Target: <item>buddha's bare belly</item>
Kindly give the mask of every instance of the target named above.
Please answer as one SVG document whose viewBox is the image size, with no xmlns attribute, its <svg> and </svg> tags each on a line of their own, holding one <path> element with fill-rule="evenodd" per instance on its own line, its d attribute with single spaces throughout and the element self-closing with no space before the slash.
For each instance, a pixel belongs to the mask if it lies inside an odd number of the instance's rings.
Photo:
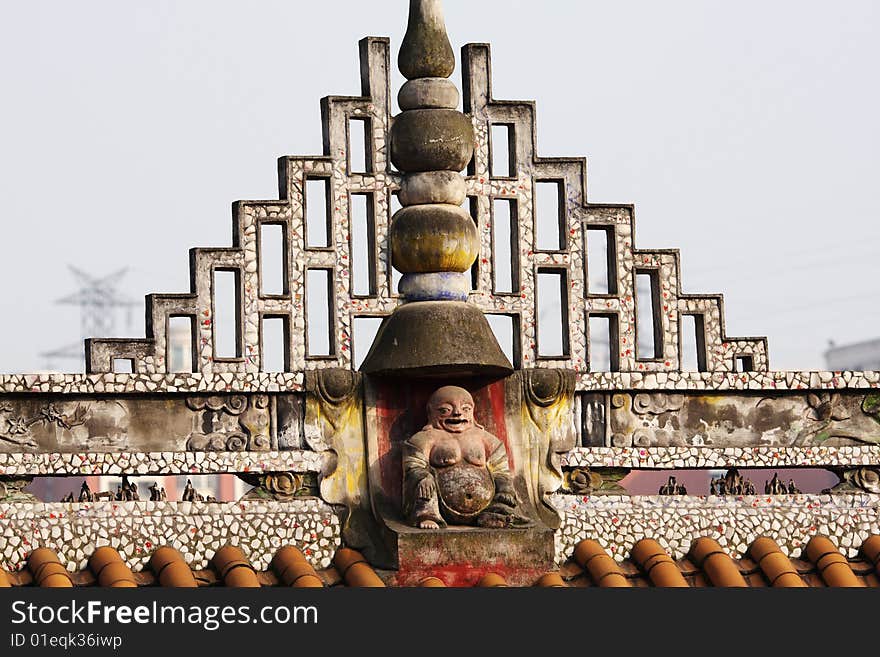
<svg viewBox="0 0 880 657">
<path fill-rule="evenodd" d="M 491 503 L 495 494 L 495 486 L 491 475 L 485 466 L 477 466 L 463 461 L 456 464 L 435 470 L 437 489 L 443 515 L 453 522 L 466 522 L 473 519 Z"/>
</svg>

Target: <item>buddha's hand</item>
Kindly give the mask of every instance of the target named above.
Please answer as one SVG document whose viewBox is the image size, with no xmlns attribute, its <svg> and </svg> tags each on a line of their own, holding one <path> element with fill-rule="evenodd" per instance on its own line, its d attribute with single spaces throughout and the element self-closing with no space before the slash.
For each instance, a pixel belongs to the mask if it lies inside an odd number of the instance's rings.
<svg viewBox="0 0 880 657">
<path fill-rule="evenodd" d="M 512 508 L 515 508 L 517 505 L 517 499 L 514 493 L 508 493 L 500 492 L 496 494 L 495 499 L 496 502 Z"/>
<path fill-rule="evenodd" d="M 428 500 L 433 499 L 436 493 L 435 483 L 434 482 L 433 477 L 426 477 L 417 485 L 417 494 L 420 500 Z"/>
<path fill-rule="evenodd" d="M 494 502 L 513 508 L 517 507 L 517 499 L 516 494 L 509 480 L 500 478 L 496 478 L 496 493 L 494 497 Z"/>
</svg>

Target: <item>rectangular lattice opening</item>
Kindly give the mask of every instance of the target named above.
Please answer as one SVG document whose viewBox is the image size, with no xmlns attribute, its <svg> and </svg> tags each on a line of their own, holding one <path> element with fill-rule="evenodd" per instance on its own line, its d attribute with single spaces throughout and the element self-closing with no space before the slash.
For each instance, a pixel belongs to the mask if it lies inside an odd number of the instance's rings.
<svg viewBox="0 0 880 657">
<path fill-rule="evenodd" d="M 519 291 L 518 235 L 518 221 L 517 202 L 512 199 L 494 199 L 492 209 L 492 252 L 493 274 L 493 289 L 496 294 L 515 293 Z"/>
<path fill-rule="evenodd" d="M 241 295 L 240 272 L 236 270 L 216 269 L 213 277 L 214 333 L 214 360 L 242 358 L 241 336 Z"/>
<path fill-rule="evenodd" d="M 557 180 L 535 181 L 535 198 L 534 202 L 536 241 L 537 250 L 544 251 L 557 251 L 565 249 L 565 229 L 566 221 L 565 212 L 564 181 Z"/>
<path fill-rule="evenodd" d="M 513 366 L 518 369 L 520 367 L 519 346 L 519 326 L 518 317 L 512 315 L 492 314 L 487 314 L 486 318 L 503 352 Z"/>
<path fill-rule="evenodd" d="M 644 360 L 659 359 L 663 357 L 663 331 L 660 313 L 660 301 L 659 276 L 657 270 L 637 270 L 636 275 L 636 306 L 635 310 L 636 320 L 637 343 L 636 348 L 638 359 Z"/>
<path fill-rule="evenodd" d="M 112 373 L 129 374 L 134 373 L 134 360 L 131 358 L 113 358 L 112 363 Z"/>
<path fill-rule="evenodd" d="M 265 296 L 280 296 L 287 294 L 287 274 L 285 240 L 285 228 L 283 224 L 275 223 L 262 223 L 260 227 L 259 240 L 259 271 L 260 293 Z"/>
<path fill-rule="evenodd" d="M 375 225 L 372 194 L 353 194 L 351 198 L 350 208 L 351 216 L 350 246 L 351 260 L 351 286 L 353 295 L 363 297 L 374 296 L 376 292 L 376 264 Z"/>
<path fill-rule="evenodd" d="M 472 219 L 477 227 L 479 234 L 479 205 L 478 198 L 474 196 L 469 196 L 467 200 L 467 205 Z M 471 268 L 471 290 L 479 290 L 480 270 L 480 266 L 481 258 L 479 254 Z"/>
<path fill-rule="evenodd" d="M 372 171 L 371 160 L 371 144 L 370 140 L 371 124 L 370 120 L 365 118 L 352 118 L 348 120 L 348 139 L 349 173 L 369 173 Z"/>
<path fill-rule="evenodd" d="M 306 181 L 306 187 L 304 200 L 306 223 L 306 248 L 330 248 L 331 220 L 330 207 L 331 209 L 330 182 L 329 178 L 311 178 Z"/>
<path fill-rule="evenodd" d="M 388 244 L 388 264 L 390 268 L 390 272 L 391 296 L 397 295 L 400 281 L 403 274 L 393 267 L 392 257 L 390 247 L 390 240 L 385 240 Z M 397 193 L 392 193 L 390 200 L 390 209 L 391 215 L 389 218 L 389 227 L 394 216 L 402 207 Z"/>
<path fill-rule="evenodd" d="M 357 317 L 353 319 L 352 360 L 352 366 L 354 370 L 358 370 L 368 354 L 371 348 L 380 327 L 383 321 L 382 317 Z"/>
<path fill-rule="evenodd" d="M 537 276 L 537 319 L 536 326 L 537 334 L 538 356 L 542 358 L 561 358 L 568 357 L 569 352 L 568 327 L 568 317 L 567 274 L 565 270 L 555 269 L 539 269 Z"/>
<path fill-rule="evenodd" d="M 174 373 L 189 373 L 197 371 L 194 324 L 194 318 L 190 316 L 170 316 L 168 322 L 166 340 L 166 359 L 168 371 Z"/>
<path fill-rule="evenodd" d="M 586 228 L 588 294 L 593 295 L 617 295 L 616 256 L 614 230 L 612 227 Z"/>
<path fill-rule="evenodd" d="M 287 316 L 264 316 L 261 321 L 261 372 L 286 372 L 290 370 L 289 343 L 289 324 Z"/>
<path fill-rule="evenodd" d="M 44 502 L 55 503 L 69 500 L 71 495 L 75 503 L 84 495 L 92 495 L 93 502 L 110 501 L 127 501 L 136 496 L 139 502 L 150 502 L 154 494 L 160 501 L 177 502 L 182 501 L 189 480 L 193 491 L 204 499 L 211 498 L 218 502 L 236 502 L 253 487 L 232 474 L 170 474 L 166 475 L 127 475 L 127 489 L 124 494 L 122 490 L 123 478 L 118 476 L 101 475 L 84 477 L 76 475 L 35 477 L 25 490 Z M 88 486 L 88 492 L 83 491 L 83 482 Z"/>
<path fill-rule="evenodd" d="M 750 355 L 742 355 L 736 357 L 734 360 L 734 371 L 742 373 L 755 371 L 754 357 Z"/>
<path fill-rule="evenodd" d="M 680 365 L 682 371 L 706 371 L 706 353 L 704 319 L 702 314 L 682 314 L 680 325 L 681 344 Z"/>
<path fill-rule="evenodd" d="M 334 355 L 333 324 L 332 271 L 327 269 L 308 269 L 306 283 L 306 318 L 307 330 L 306 334 L 307 356 L 320 358 Z"/>
<path fill-rule="evenodd" d="M 591 314 L 588 321 L 589 341 L 589 371 L 594 372 L 614 372 L 619 371 L 619 348 L 618 319 L 616 315 L 595 315 Z"/>
<path fill-rule="evenodd" d="M 490 141 L 490 149 L 491 177 L 516 178 L 515 145 L 515 127 L 510 124 L 493 124 L 491 128 Z"/>
<path fill-rule="evenodd" d="M 630 495 L 657 495 L 665 488 L 664 495 L 669 495 L 670 477 L 674 477 L 674 485 L 683 486 L 688 495 L 727 495 L 731 496 L 750 495 L 791 495 L 790 489 L 806 494 L 821 494 L 836 485 L 840 480 L 836 474 L 823 468 L 744 468 L 738 470 L 739 478 L 730 481 L 735 484 L 732 491 L 720 485 L 729 471 L 723 469 L 715 470 L 706 469 L 634 470 L 619 482 Z M 744 487 L 749 489 L 748 493 L 742 492 Z M 684 494 L 680 489 L 678 494 Z"/>
</svg>

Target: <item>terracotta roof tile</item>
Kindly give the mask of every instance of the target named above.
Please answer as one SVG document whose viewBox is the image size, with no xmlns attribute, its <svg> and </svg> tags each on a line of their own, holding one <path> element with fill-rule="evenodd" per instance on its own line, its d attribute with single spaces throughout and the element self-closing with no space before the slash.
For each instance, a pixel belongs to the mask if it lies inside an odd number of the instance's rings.
<svg viewBox="0 0 880 657">
<path fill-rule="evenodd" d="M 485 588 L 494 587 L 506 587 L 508 586 L 503 577 L 495 573 L 488 573 L 481 579 L 477 585 L 479 587 Z"/>
<path fill-rule="evenodd" d="M 347 548 L 341 548 L 335 555 L 333 562 L 347 585 L 357 587 L 384 587 L 385 583 L 378 576 L 361 553 Z"/>
<path fill-rule="evenodd" d="M 659 568 L 675 567 L 689 587 L 720 586 L 723 581 L 738 582 L 738 586 L 759 587 L 823 587 L 831 585 L 823 576 L 823 571 L 804 550 L 803 558 L 789 558 L 778 551 L 778 546 L 771 539 L 759 538 L 752 543 L 746 556 L 739 560 L 732 559 L 711 539 L 696 541 L 688 558 L 666 562 L 661 556 L 666 554 L 654 541 L 640 541 L 633 549 L 630 560 L 617 564 L 618 570 L 632 587 L 661 586 L 650 576 Z M 852 573 L 849 586 L 880 587 L 880 575 L 872 559 L 880 560 L 880 537 L 872 537 L 864 542 L 861 552 L 865 558 L 846 561 L 834 546 L 817 541 L 812 547 L 822 559 L 822 566 L 833 564 L 829 569 Z M 596 586 L 593 573 L 582 565 L 586 555 L 576 551 L 571 560 L 561 567 L 560 572 L 570 587 Z M 654 565 L 649 573 L 642 564 L 652 567 L 651 556 L 667 566 Z M 588 543 L 594 551 L 598 544 L 592 541 Z M 600 556 L 591 552 L 590 559 L 595 560 Z M 612 558 L 602 550 L 607 559 Z"/>
<path fill-rule="evenodd" d="M 198 586 L 195 577 L 179 551 L 166 545 L 156 550 L 150 558 L 149 567 L 155 574 L 161 586 L 180 588 L 192 588 Z"/>
<path fill-rule="evenodd" d="M 119 552 L 107 545 L 96 549 L 90 558 L 88 564 L 90 570 L 95 577 L 98 585 L 104 587 L 137 587 L 138 583 L 132 571 L 124 562 Z"/>
<path fill-rule="evenodd" d="M 285 546 L 278 550 L 272 560 L 270 567 L 284 586 L 303 588 L 320 588 L 324 586 L 323 582 L 301 551 L 292 546 Z"/>
<path fill-rule="evenodd" d="M 762 537 L 755 540 L 749 548 L 749 554 L 757 563 L 761 571 L 771 587 L 806 587 L 807 585 L 800 576 L 789 558 L 783 554 L 775 541 L 766 537 Z"/>
<path fill-rule="evenodd" d="M 746 587 L 747 584 L 738 567 L 731 558 L 721 547 L 718 542 L 710 538 L 705 537 L 694 540 L 689 553 L 691 559 L 704 573 L 713 586 L 720 587 Z"/>
<path fill-rule="evenodd" d="M 225 546 L 217 551 L 210 562 L 226 586 L 234 588 L 259 588 L 261 585 L 254 569 L 244 554 L 239 548 L 232 546 Z"/>
<path fill-rule="evenodd" d="M 73 587 L 73 583 L 67 570 L 55 552 L 48 548 L 37 548 L 28 556 L 27 567 L 33 577 L 34 582 L 37 586 L 53 588 L 68 588 Z"/>
<path fill-rule="evenodd" d="M 650 579 L 653 585 L 659 587 L 689 587 L 682 573 L 671 558 L 656 541 L 649 539 L 643 539 L 635 544 L 631 552 L 632 559 L 640 566 L 642 570 Z"/>
<path fill-rule="evenodd" d="M 561 576 L 559 572 L 552 572 L 544 575 L 536 582 L 535 586 L 547 588 L 560 587 L 567 587 L 567 585 Z"/>
<path fill-rule="evenodd" d="M 872 565 L 876 574 L 880 576 L 880 536 L 875 535 L 870 537 L 865 541 L 863 543 L 860 550 L 869 563 Z"/>
<path fill-rule="evenodd" d="M 435 588 L 446 587 L 445 583 L 437 577 L 426 577 L 419 582 L 419 587 L 428 588 L 434 587 Z"/>
<path fill-rule="evenodd" d="M 602 587 L 626 587 L 630 585 L 617 563 L 609 556 L 597 541 L 587 539 L 580 542 L 575 549 L 574 558 L 577 563 L 589 573 L 595 585 Z"/>
<path fill-rule="evenodd" d="M 821 577 L 828 586 L 837 587 L 863 587 L 864 583 L 857 578 L 846 558 L 840 553 L 835 545 L 829 538 L 822 536 L 815 536 L 808 542 L 805 552 L 806 556 L 816 567 Z"/>
<path fill-rule="evenodd" d="M 811 540 L 801 558 L 786 557 L 773 540 L 766 537 L 755 539 L 742 559 L 734 560 L 709 538 L 695 540 L 688 558 L 673 560 L 657 541 L 645 539 L 635 545 L 628 560 L 618 564 L 595 540 L 584 540 L 576 547 L 572 560 L 562 565 L 558 571 L 544 574 L 533 583 L 541 587 L 605 587 L 726 586 L 733 585 L 753 587 L 854 586 L 880 587 L 880 536 L 872 536 L 860 546 L 863 558 L 847 561 L 830 540 L 819 536 Z M 300 550 L 290 546 L 281 547 L 275 554 L 267 571 L 257 573 L 239 548 L 228 546 L 218 551 L 211 560 L 211 568 L 192 571 L 177 550 L 166 546 L 156 549 L 144 571 L 133 573 L 114 548 L 102 547 L 94 551 L 84 571 L 69 573 L 54 551 L 39 547 L 29 556 L 26 569 L 18 572 L 0 572 L 0 586 L 87 586 L 140 587 L 158 586 L 257 586 L 330 587 L 338 585 L 380 587 L 394 580 L 394 572 L 376 571 L 361 553 L 344 547 L 336 553 L 333 566 L 316 571 Z M 501 576 L 490 572 L 479 586 L 508 586 Z M 423 587 L 445 587 L 440 577 L 429 576 L 418 583 Z"/>
</svg>

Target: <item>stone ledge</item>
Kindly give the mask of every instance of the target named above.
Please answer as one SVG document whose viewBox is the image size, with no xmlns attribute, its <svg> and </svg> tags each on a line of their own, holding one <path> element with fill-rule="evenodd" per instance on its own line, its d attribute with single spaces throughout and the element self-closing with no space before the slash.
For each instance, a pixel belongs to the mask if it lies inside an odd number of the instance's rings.
<svg viewBox="0 0 880 657">
<path fill-rule="evenodd" d="M 0 476 L 81 475 L 155 475 L 284 472 L 321 472 L 324 457 L 321 453 L 305 450 L 294 450 L 279 452 L 219 452 L 79 453 L 0 453 Z"/>
<path fill-rule="evenodd" d="M 167 393 L 302 392 L 304 388 L 304 371 L 286 373 L 146 374 L 0 374 L 0 393 L 75 394 L 134 394 Z M 577 391 L 615 392 L 629 390 L 682 391 L 766 390 L 771 391 L 822 389 L 880 389 L 880 372 L 779 371 L 738 373 L 724 372 L 673 372 L 652 373 L 632 372 L 603 373 L 579 372 Z"/>
<path fill-rule="evenodd" d="M 331 508 L 317 498 L 303 498 L 285 502 L 270 501 L 223 503 L 129 502 L 0 504 L 0 567 L 13 571 L 22 569 L 27 555 L 37 547 L 49 547 L 57 553 L 69 571 L 86 569 L 88 560 L 95 548 L 108 545 L 118 550 L 127 564 L 137 572 L 145 567 L 152 552 L 160 546 L 168 545 L 179 550 L 193 569 L 207 569 L 211 556 L 221 547 L 228 544 L 240 546 L 256 569 L 265 570 L 277 549 L 288 544 L 300 548 L 315 568 L 327 568 L 341 542 L 339 520 Z"/>
<path fill-rule="evenodd" d="M 618 562 L 627 559 L 634 544 L 642 538 L 654 538 L 675 559 L 685 558 L 695 538 L 706 536 L 715 539 L 733 558 L 742 558 L 753 540 L 762 536 L 770 536 L 787 556 L 797 557 L 811 537 L 822 534 L 831 538 L 848 558 L 857 558 L 859 545 L 871 535 L 880 533 L 880 495 L 814 495 L 731 497 L 586 497 L 556 494 L 550 499 L 564 519 L 556 535 L 557 564 L 564 563 L 572 554 L 576 545 L 583 539 L 596 539 Z"/>
<path fill-rule="evenodd" d="M 732 467 L 790 467 L 861 466 L 880 465 L 880 446 L 853 446 L 827 447 L 723 447 L 634 447 L 617 448 L 611 447 L 575 448 L 563 456 L 563 465 L 571 467 L 650 469 L 701 468 L 724 469 Z"/>
</svg>

